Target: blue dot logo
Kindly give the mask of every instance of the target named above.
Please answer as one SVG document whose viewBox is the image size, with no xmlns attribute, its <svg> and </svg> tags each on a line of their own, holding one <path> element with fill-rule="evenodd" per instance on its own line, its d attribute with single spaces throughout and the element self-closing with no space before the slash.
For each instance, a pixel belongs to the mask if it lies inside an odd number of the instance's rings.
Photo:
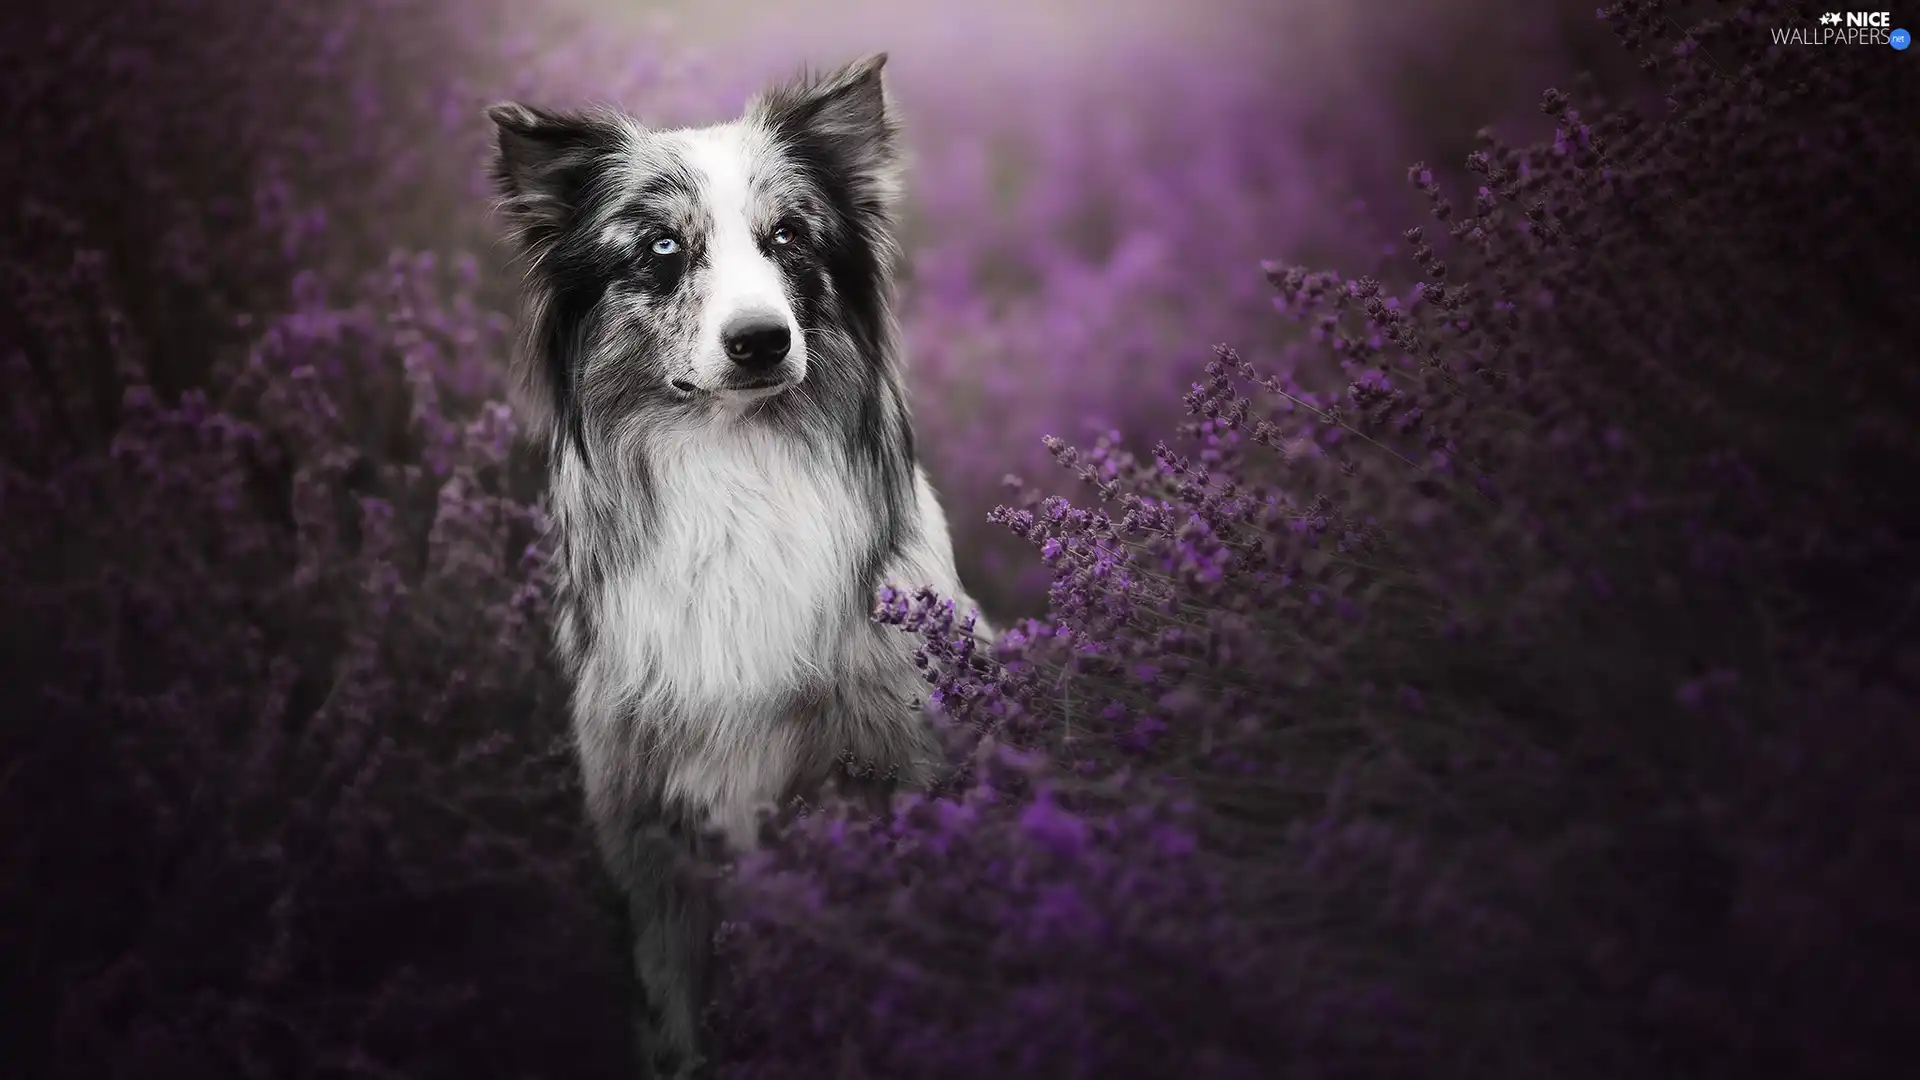
<svg viewBox="0 0 1920 1080">
<path fill-rule="evenodd" d="M 1895 29 L 1889 35 L 1889 42 L 1893 49 L 1900 51 L 1906 50 L 1911 42 L 1911 34 L 1904 29 Z"/>
</svg>

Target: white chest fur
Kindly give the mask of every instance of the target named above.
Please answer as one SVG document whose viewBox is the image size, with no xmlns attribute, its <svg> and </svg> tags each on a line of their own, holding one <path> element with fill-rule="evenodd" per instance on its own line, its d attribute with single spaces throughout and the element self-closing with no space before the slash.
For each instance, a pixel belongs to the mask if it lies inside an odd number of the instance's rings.
<svg viewBox="0 0 1920 1080">
<path fill-rule="evenodd" d="M 608 642 L 625 665 L 650 671 L 676 699 L 710 704 L 783 693 L 828 674 L 819 666 L 842 636 L 852 599 L 851 569 L 865 551 L 874 527 L 870 511 L 855 498 L 847 471 L 819 461 L 786 437 L 763 429 L 735 427 L 655 438 L 650 450 L 655 506 L 642 557 L 609 586 L 604 600 L 614 638 Z"/>
<path fill-rule="evenodd" d="M 872 510 L 857 498 L 848 469 L 771 430 L 741 425 L 715 425 L 698 431 L 651 433 L 646 447 L 653 513 L 631 539 L 633 558 L 622 559 L 600 588 L 598 634 L 582 666 L 581 725 L 592 725 L 595 702 L 625 703 L 664 752 L 666 794 L 703 808 L 736 840 L 751 832 L 754 812 L 775 799 L 792 776 L 796 749 L 792 728 L 777 721 L 794 694 L 833 681 L 870 605 L 855 593 L 852 569 L 866 552 L 876 525 Z"/>
</svg>

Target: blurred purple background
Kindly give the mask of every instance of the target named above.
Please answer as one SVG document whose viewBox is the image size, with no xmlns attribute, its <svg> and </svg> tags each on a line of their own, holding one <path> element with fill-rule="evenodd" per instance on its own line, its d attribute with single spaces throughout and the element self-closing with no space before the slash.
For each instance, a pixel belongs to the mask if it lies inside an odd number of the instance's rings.
<svg viewBox="0 0 1920 1080">
<path fill-rule="evenodd" d="M 902 313 L 921 435 L 971 589 L 1001 619 L 1042 607 L 1038 559 L 987 517 L 1009 472 L 1076 494 L 1040 440 L 1168 437 L 1217 342 L 1264 370 L 1376 360 L 1371 348 L 1282 350 L 1335 300 L 1275 312 L 1263 260 L 1407 282 L 1392 240 L 1433 217 L 1405 178 L 1424 159 L 1463 215 L 1477 200 L 1463 162 L 1483 124 L 1518 144 L 1545 133 L 1540 93 L 1591 67 L 1614 89 L 1636 62 L 1586 4 L 1458 0 L 1426 6 L 1277 0 L 619 4 L 585 0 L 18 0 L 0 7 L 0 372 L 6 384 L 0 479 L 0 667 L 28 719 L 0 727 L 0 1060 L 58 1077 L 620 1076 L 619 957 L 600 900 L 545 622 L 537 472 L 501 402 L 513 281 L 485 181 L 492 101 L 617 102 L 654 124 L 722 121 L 767 81 L 885 48 L 911 148 Z M 740 950 L 743 1077 L 814 1080 L 822 1011 L 878 1054 L 958 1060 L 1026 1046 L 1129 1064 L 1180 1024 L 1222 1028 L 1220 980 L 1238 980 L 1249 1043 L 1336 1076 L 1346 1048 L 1418 1063 L 1385 1075 L 1656 1077 L 1615 1063 L 1665 1061 L 1693 1080 L 1792 1067 L 1828 1079 L 1853 1073 L 1911 1011 L 1912 764 L 1908 695 L 1875 688 L 1895 668 L 1905 531 L 1879 523 L 1913 457 L 1899 316 L 1904 216 L 1867 169 L 1917 167 L 1894 139 L 1899 66 L 1808 51 L 1775 66 L 1765 125 L 1726 103 L 1755 92 L 1673 44 L 1680 14 L 1634 7 L 1620 27 L 1688 72 L 1680 124 L 1626 139 L 1630 173 L 1593 167 L 1599 107 L 1583 90 L 1543 195 L 1588 235 L 1484 257 L 1448 252 L 1454 282 L 1514 266 L 1548 295 L 1507 344 L 1531 396 L 1516 411 L 1468 409 L 1440 379 L 1368 423 L 1409 423 L 1408 404 L 1471 466 L 1477 440 L 1545 514 L 1428 513 L 1433 495 L 1374 472 L 1340 506 L 1381 513 L 1413 559 L 1380 575 L 1268 573 L 1337 526 L 1333 457 L 1288 462 L 1267 558 L 1233 576 L 1180 566 L 1185 618 L 1225 628 L 1200 666 L 1149 617 L 1116 636 L 1150 664 L 1033 685 L 1021 722 L 1088 713 L 1117 754 L 1163 733 L 1224 821 L 1247 809 L 1257 831 L 1193 861 L 1141 825 L 1096 859 L 1054 854 L 1012 798 L 922 853 L 942 866 L 903 875 L 891 848 L 787 837 L 801 886 L 878 897 L 846 910 L 861 940 L 917 943 L 932 974 L 988 954 L 1009 998 L 936 977 L 899 1029 L 872 1026 L 865 956 L 811 946 L 814 924 Z M 1055 933 L 1054 883 L 1140 936 Z M 1060 566 L 1065 630 L 1106 595 L 1098 559 Z M 1728 68 L 1746 64 L 1748 22 L 1711 39 Z M 1672 187 L 1701 199 L 1670 234 L 1656 226 Z M 954 917 L 922 920 L 894 900 L 924 887 Z M 1367 618 L 1323 594 L 1367 582 Z M 1288 410 L 1329 446 L 1350 430 Z M 1112 1001 L 1084 1006 L 1078 984 L 1114 984 Z M 820 982 L 821 957 L 864 969 Z M 1002 871 L 1033 854 L 1053 877 Z M 1580 537 L 1568 567 L 1548 535 Z M 1292 650 L 1313 679 L 1269 661 Z"/>
</svg>

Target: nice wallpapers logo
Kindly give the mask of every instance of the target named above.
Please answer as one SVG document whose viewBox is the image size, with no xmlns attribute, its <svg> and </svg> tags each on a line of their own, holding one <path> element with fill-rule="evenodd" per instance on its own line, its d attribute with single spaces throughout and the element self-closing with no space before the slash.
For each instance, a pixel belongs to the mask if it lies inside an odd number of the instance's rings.
<svg viewBox="0 0 1920 1080">
<path fill-rule="evenodd" d="M 1775 28 L 1771 33 L 1775 45 L 1821 46 L 1826 45 L 1889 45 L 1897 51 L 1904 51 L 1911 44 L 1911 34 L 1905 29 L 1892 28 L 1890 12 L 1830 12 L 1820 15 L 1814 27 Z"/>
</svg>

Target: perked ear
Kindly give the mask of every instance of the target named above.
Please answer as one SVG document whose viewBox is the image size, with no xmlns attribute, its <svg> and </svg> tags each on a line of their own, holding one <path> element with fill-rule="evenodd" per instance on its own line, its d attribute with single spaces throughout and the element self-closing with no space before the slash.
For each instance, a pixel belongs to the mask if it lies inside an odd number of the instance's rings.
<svg viewBox="0 0 1920 1080">
<path fill-rule="evenodd" d="M 762 122 L 781 139 L 807 152 L 815 152 L 846 178 L 890 189 L 898 159 L 898 126 L 882 74 L 888 55 L 883 52 L 869 55 L 823 75 L 768 91 L 757 103 Z"/>
<path fill-rule="evenodd" d="M 587 116 L 551 111 L 512 102 L 490 106 L 485 113 L 497 128 L 497 151 L 490 169 L 496 188 L 503 200 L 502 209 L 530 247 L 536 246 L 561 226 L 576 207 L 587 182 L 593 162 L 606 141 L 605 132 Z"/>
</svg>

